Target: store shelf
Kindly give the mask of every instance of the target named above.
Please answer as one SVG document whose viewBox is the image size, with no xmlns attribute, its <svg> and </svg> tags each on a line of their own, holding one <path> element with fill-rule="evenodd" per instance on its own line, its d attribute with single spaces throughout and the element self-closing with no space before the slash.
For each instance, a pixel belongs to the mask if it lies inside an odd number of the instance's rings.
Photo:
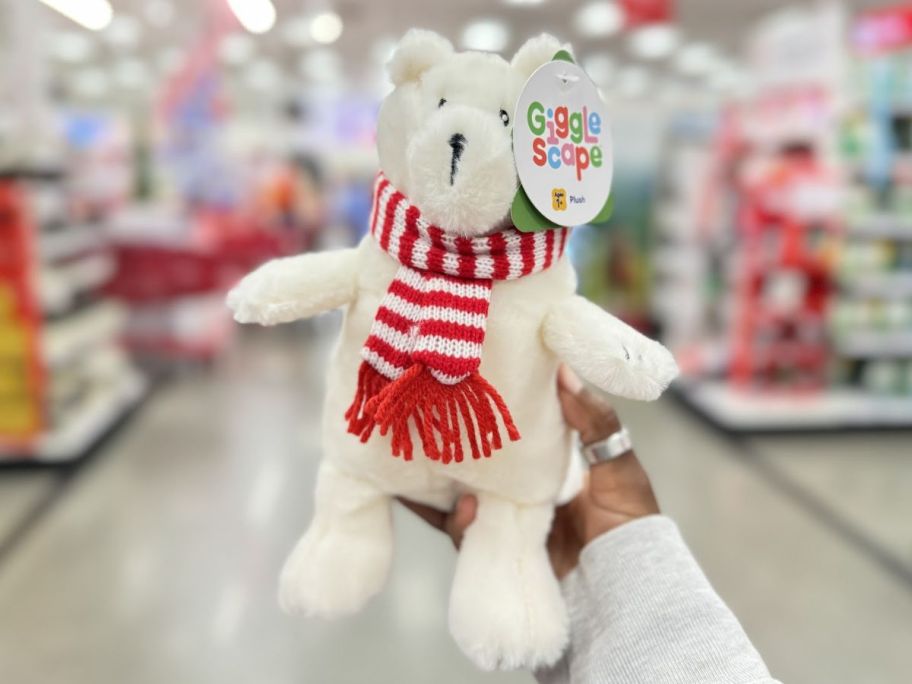
<svg viewBox="0 0 912 684">
<path fill-rule="evenodd" d="M 63 320 L 47 325 L 44 335 L 45 364 L 51 368 L 58 367 L 77 357 L 85 351 L 96 347 L 116 337 L 123 329 L 125 314 L 123 307 L 110 301 L 103 301 L 72 315 Z"/>
<path fill-rule="evenodd" d="M 850 221 L 850 227 L 846 235 L 851 238 L 870 239 L 901 239 L 912 240 L 912 219 L 903 219 L 892 213 L 884 213 L 870 216 L 862 220 Z"/>
<path fill-rule="evenodd" d="M 912 357 L 912 332 L 892 332 L 858 331 L 837 338 L 836 347 L 840 355 L 849 358 L 903 358 Z"/>
<path fill-rule="evenodd" d="M 111 430 L 124 415 L 137 405 L 147 391 L 148 383 L 137 371 L 129 371 L 122 375 L 120 381 L 109 387 L 98 390 L 84 401 L 67 416 L 56 430 L 39 436 L 25 446 L 14 446 L 0 444 L 0 462 L 19 462 L 23 461 L 47 463 L 64 462 L 82 457 L 106 434 Z"/>
<path fill-rule="evenodd" d="M 63 265 L 41 267 L 39 278 L 39 293 L 44 313 L 51 315 L 57 315 L 69 309 L 81 294 L 99 288 L 109 281 L 116 270 L 116 262 L 109 253 L 89 253 L 82 257 L 70 261 Z"/>
<path fill-rule="evenodd" d="M 744 391 L 722 381 L 680 383 L 676 388 L 678 396 L 692 408 L 718 427 L 734 432 L 796 432 L 830 430 L 887 428 L 912 428 L 912 396 L 877 396 L 861 391 L 845 389 L 831 389 L 818 393 L 792 394 L 781 391 L 772 392 Z"/>
<path fill-rule="evenodd" d="M 62 230 L 48 231 L 43 232 L 39 240 L 38 247 L 42 259 L 46 262 L 52 262 L 71 258 L 87 252 L 94 251 L 106 246 L 107 240 L 101 227 L 95 223 L 82 225 L 70 226 Z"/>
<path fill-rule="evenodd" d="M 840 280 L 841 284 L 851 293 L 857 296 L 883 298 L 912 298 L 912 272 L 896 271 L 898 272 L 883 272 L 845 276 Z"/>
</svg>

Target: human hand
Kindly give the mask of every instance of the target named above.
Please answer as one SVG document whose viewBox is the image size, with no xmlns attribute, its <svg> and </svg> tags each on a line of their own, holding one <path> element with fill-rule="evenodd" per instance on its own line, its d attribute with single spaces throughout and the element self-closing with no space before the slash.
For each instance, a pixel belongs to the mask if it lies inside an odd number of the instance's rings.
<svg viewBox="0 0 912 684">
<path fill-rule="evenodd" d="M 582 549 L 597 537 L 635 519 L 658 513 L 659 509 L 648 476 L 632 450 L 617 458 L 591 466 L 581 490 L 573 500 L 557 508 L 548 543 L 549 552 L 556 575 L 561 578 L 576 567 Z M 578 377 L 567 366 L 561 366 L 558 377 L 558 393 L 564 417 L 568 424 L 579 432 L 583 446 L 602 440 L 620 430 L 621 424 L 616 412 L 605 399 L 584 387 Z"/>
<path fill-rule="evenodd" d="M 582 549 L 595 538 L 629 521 L 660 512 L 648 477 L 632 450 L 620 457 L 591 467 L 581 490 L 573 500 L 557 508 L 548 541 L 548 551 L 556 575 L 561 578 L 576 567 Z M 568 424 L 579 432 L 583 445 L 604 439 L 620 429 L 621 425 L 616 413 L 607 401 L 584 387 L 579 379 L 566 366 L 562 366 L 558 376 L 558 393 L 564 417 Z M 458 501 L 453 511 L 448 513 L 400 498 L 404 505 L 434 527 L 448 534 L 458 549 L 465 531 L 474 519 L 477 506 L 475 496 L 463 495 Z"/>
</svg>

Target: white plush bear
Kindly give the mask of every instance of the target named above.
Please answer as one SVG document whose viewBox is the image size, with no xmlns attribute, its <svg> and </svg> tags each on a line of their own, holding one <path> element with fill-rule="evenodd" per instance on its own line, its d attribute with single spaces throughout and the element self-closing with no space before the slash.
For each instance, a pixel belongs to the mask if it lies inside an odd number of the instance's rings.
<svg viewBox="0 0 912 684">
<path fill-rule="evenodd" d="M 320 468 L 313 522 L 288 559 L 280 579 L 280 603 L 285 610 L 330 617 L 358 611 L 385 583 L 392 555 L 391 504 L 396 495 L 449 510 L 460 493 L 473 492 L 478 498 L 477 518 L 467 531 L 458 556 L 450 602 L 450 631 L 465 653 L 481 668 L 539 667 L 555 663 L 568 643 L 567 613 L 545 549 L 555 503 L 573 453 L 571 432 L 563 421 L 555 390 L 556 371 L 562 360 L 593 385 L 612 394 L 640 400 L 655 400 L 678 372 L 670 352 L 575 293 L 576 277 L 562 247 L 567 235 L 560 231 L 520 234 L 510 227 L 509 212 L 517 187 L 509 121 L 524 81 L 562 47 L 548 34 L 529 40 L 509 62 L 494 54 L 455 52 L 448 40 L 428 31 L 412 30 L 402 40 L 387 67 L 395 87 L 380 109 L 377 140 L 382 177 L 370 234 L 356 248 L 277 259 L 249 274 L 227 297 L 238 322 L 270 325 L 297 320 L 340 307 L 346 311 L 341 337 L 329 365 L 323 424 L 324 459 Z M 409 323 L 400 334 L 374 322 L 382 308 L 397 309 L 386 294 L 395 281 L 411 286 L 429 296 L 480 296 L 488 315 L 472 313 L 479 339 L 451 341 L 439 349 L 470 366 L 450 378 L 435 365 L 415 372 L 393 403 L 407 404 L 400 416 L 373 430 L 372 416 L 393 409 L 366 402 L 403 373 L 379 358 L 364 346 L 370 334 L 400 346 L 389 354 L 431 350 L 442 340 L 419 326 L 449 320 L 452 308 L 425 305 L 400 312 Z M 522 278 L 522 261 L 515 253 L 481 253 L 466 264 L 475 277 L 495 272 L 500 258 L 505 270 L 491 280 L 466 281 L 426 272 L 435 237 L 442 246 L 453 248 L 437 264 L 442 273 L 459 274 L 464 253 L 506 235 L 508 246 L 537 235 Z M 412 239 L 430 241 L 404 268 L 405 230 L 422 226 Z M 422 410 L 413 407 L 431 396 L 444 398 Z M 393 235 L 376 232 L 386 216 Z M 480 427 L 496 417 L 499 427 Z"/>
</svg>

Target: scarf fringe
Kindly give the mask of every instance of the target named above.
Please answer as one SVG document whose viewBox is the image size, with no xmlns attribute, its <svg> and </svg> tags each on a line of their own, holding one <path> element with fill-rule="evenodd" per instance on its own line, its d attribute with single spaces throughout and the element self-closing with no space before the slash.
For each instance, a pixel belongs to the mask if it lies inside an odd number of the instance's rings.
<svg viewBox="0 0 912 684">
<path fill-rule="evenodd" d="M 362 443 L 366 443 L 371 435 L 375 426 L 372 415 L 366 411 L 368 402 L 379 394 L 391 381 L 381 374 L 364 360 L 359 369 L 356 393 L 353 402 L 343 415 L 348 422 L 348 432 L 357 435 Z"/>
<path fill-rule="evenodd" d="M 407 462 L 413 459 L 413 446 L 409 423 L 413 423 L 426 457 L 445 464 L 464 461 L 462 434 L 464 429 L 473 459 L 486 458 L 502 447 L 498 414 L 512 442 L 521 438 L 502 396 L 477 371 L 455 385 L 441 384 L 424 365 L 415 364 L 396 380 L 391 382 L 364 361 L 359 371 L 356 395 L 345 416 L 349 422 L 348 431 L 366 443 L 376 425 L 382 436 L 391 433 L 392 456 L 402 456 Z"/>
</svg>

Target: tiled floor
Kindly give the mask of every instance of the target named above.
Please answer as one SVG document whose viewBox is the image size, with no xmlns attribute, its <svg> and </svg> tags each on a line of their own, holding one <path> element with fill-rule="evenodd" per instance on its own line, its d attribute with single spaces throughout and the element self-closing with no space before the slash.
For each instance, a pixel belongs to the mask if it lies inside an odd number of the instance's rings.
<svg viewBox="0 0 912 684">
<path fill-rule="evenodd" d="M 283 558 L 308 521 L 319 448 L 316 437 L 327 336 L 308 328 L 295 331 L 254 331 L 212 371 L 187 374 L 162 388 L 132 421 L 70 480 L 53 503 L 0 561 L 0 682 L 90 684 L 371 683 L 531 682 L 527 673 L 478 674 L 463 658 L 446 633 L 447 594 L 454 556 L 448 542 L 400 511 L 397 515 L 398 548 L 391 583 L 361 615 L 332 624 L 284 617 L 275 606 L 276 575 Z M 714 584 L 742 620 L 775 674 L 786 682 L 901 683 L 912 677 L 912 585 L 903 579 L 902 567 L 912 574 L 912 438 L 908 435 L 753 439 L 741 444 L 715 434 L 668 398 L 653 405 L 619 404 L 667 513 L 675 517 Z M 0 472 L 0 543 L 26 512 L 56 492 L 59 475 L 52 470 Z"/>
</svg>

